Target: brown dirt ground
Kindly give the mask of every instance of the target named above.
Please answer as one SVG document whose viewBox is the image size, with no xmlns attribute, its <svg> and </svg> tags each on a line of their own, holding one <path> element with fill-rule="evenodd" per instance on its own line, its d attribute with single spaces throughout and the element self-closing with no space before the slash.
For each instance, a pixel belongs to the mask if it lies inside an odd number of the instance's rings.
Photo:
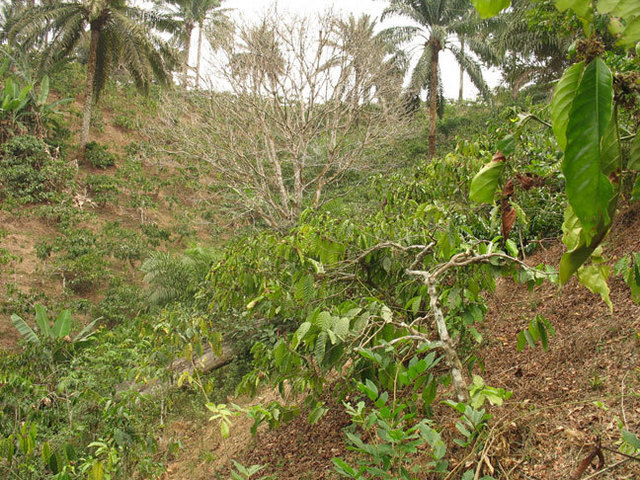
<svg viewBox="0 0 640 480">
<path fill-rule="evenodd" d="M 513 392 L 511 399 L 502 406 L 490 409 L 493 415 L 484 449 L 476 453 L 453 446 L 449 451 L 451 465 L 468 468 L 482 464 L 480 474 L 507 480 L 535 480 L 572 479 L 581 461 L 593 451 L 594 442 L 599 437 L 602 447 L 617 450 L 620 437 L 619 424 L 638 435 L 640 428 L 640 307 L 631 301 L 628 289 L 620 279 L 613 277 L 610 282 L 614 313 L 596 296 L 573 280 L 560 290 L 548 283 L 531 292 L 507 278 L 498 282 L 482 331 L 488 342 L 478 353 L 485 366 L 479 373 L 489 385 L 505 388 Z M 335 406 L 317 425 L 309 426 L 304 415 L 275 431 L 261 433 L 253 440 L 248 433 L 250 422 L 243 418 L 234 428 L 239 433 L 225 451 L 215 425 L 173 425 L 167 430 L 182 439 L 185 447 L 170 465 L 162 480 L 228 478 L 223 474 L 217 478 L 214 472 L 223 470 L 229 458 L 235 458 L 245 465 L 260 464 L 267 466 L 260 474 L 274 474 L 279 480 L 337 478 L 332 472 L 331 458 L 347 454 L 341 430 L 350 422 L 340 406 Z M 619 216 L 606 252 L 613 261 L 627 253 L 640 251 L 640 205 Z M 516 336 L 536 313 L 543 315 L 555 326 L 556 337 L 551 339 L 549 351 L 528 348 L 517 353 Z M 627 459 L 616 453 L 604 449 L 604 469 L 594 478 L 594 467 L 587 468 L 580 477 L 614 480 L 640 480 L 640 462 Z M 532 266 L 539 263 L 558 264 L 562 251 L 561 242 L 554 242 L 527 260 Z M 451 408 L 436 406 L 440 424 L 453 428 L 456 420 Z"/>
</svg>

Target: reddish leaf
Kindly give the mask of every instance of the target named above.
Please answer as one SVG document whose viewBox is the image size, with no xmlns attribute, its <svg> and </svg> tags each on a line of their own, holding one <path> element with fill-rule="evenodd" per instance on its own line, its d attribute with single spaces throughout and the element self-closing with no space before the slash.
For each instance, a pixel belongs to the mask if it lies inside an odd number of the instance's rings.
<svg viewBox="0 0 640 480">
<path fill-rule="evenodd" d="M 498 150 L 495 154 L 492 159 L 493 162 L 506 162 L 506 157 Z"/>
<path fill-rule="evenodd" d="M 527 173 L 523 174 L 517 174 L 516 177 L 520 183 L 523 189 L 527 191 L 534 187 L 540 187 L 544 182 L 544 178 L 538 175 L 531 173 Z"/>
<path fill-rule="evenodd" d="M 516 220 L 516 211 L 511 205 L 507 199 L 503 199 L 501 207 L 502 213 L 502 235 L 505 240 L 508 239 L 510 233 Z"/>
</svg>

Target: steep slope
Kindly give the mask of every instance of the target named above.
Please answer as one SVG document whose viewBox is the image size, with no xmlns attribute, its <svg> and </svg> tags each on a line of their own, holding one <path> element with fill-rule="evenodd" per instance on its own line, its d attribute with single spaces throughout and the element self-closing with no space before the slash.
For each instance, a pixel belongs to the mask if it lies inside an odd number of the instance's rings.
<svg viewBox="0 0 640 480">
<path fill-rule="evenodd" d="M 594 451 L 594 446 L 599 440 L 604 458 L 604 469 L 598 478 L 625 480 L 640 478 L 640 463 L 615 452 L 620 445 L 620 427 L 635 433 L 640 432 L 640 307 L 632 302 L 628 288 L 619 277 L 611 277 L 610 282 L 614 313 L 596 296 L 573 280 L 560 291 L 553 284 L 546 284 L 532 291 L 508 279 L 501 279 L 492 297 L 482 333 L 487 342 L 476 352 L 485 364 L 476 370 L 488 384 L 512 391 L 513 395 L 503 406 L 490 408 L 492 416 L 483 450 L 475 452 L 454 446 L 456 416 L 452 409 L 441 405 L 434 406 L 441 424 L 451 427 L 445 435 L 450 442 L 449 459 L 452 466 L 462 464 L 467 467 L 482 463 L 480 473 L 500 479 L 527 480 L 567 479 L 580 472 L 580 463 Z M 186 448 L 171 461 L 163 480 L 204 479 L 225 470 L 232 457 L 245 465 L 264 465 L 260 475 L 280 479 L 336 479 L 330 458 L 348 455 L 341 431 L 350 422 L 341 405 L 335 403 L 319 425 L 309 426 L 304 415 L 274 431 L 260 431 L 258 438 L 251 438 L 248 432 L 251 422 L 243 418 L 237 420 L 230 440 L 222 441 L 216 423 L 175 423 L 166 434 L 181 439 Z M 640 206 L 636 205 L 620 215 L 606 251 L 613 262 L 622 255 L 640 250 Z M 556 329 L 556 336 L 550 339 L 549 350 L 527 348 L 518 354 L 516 337 L 535 314 L 544 315 Z M 557 265 L 563 250 L 562 244 L 556 240 L 543 245 L 535 255 L 526 260 L 532 265 L 543 263 Z M 595 472 L 586 465 L 580 479 Z"/>
</svg>

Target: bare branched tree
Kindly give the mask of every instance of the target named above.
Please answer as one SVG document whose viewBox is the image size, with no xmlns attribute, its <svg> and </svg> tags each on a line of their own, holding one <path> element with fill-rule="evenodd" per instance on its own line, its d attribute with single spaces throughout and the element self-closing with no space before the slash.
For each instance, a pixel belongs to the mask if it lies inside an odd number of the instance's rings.
<svg viewBox="0 0 640 480">
<path fill-rule="evenodd" d="M 303 19 L 287 22 L 266 19 L 257 25 L 237 28 L 233 41 L 222 42 L 224 60 L 217 75 L 218 84 L 230 89 L 230 93 L 205 93 L 196 104 L 184 104 L 179 135 L 174 125 L 168 129 L 168 136 L 173 138 L 165 143 L 165 149 L 208 161 L 220 175 L 221 180 L 237 194 L 238 200 L 272 227 L 286 227 L 295 222 L 304 208 L 320 206 L 326 199 L 326 188 L 352 170 L 365 171 L 373 166 L 367 159 L 369 152 L 399 135 L 403 124 L 401 102 L 402 75 L 398 75 L 396 63 L 388 62 L 389 50 L 372 33 L 372 29 L 350 29 L 328 14 L 316 20 Z"/>
</svg>

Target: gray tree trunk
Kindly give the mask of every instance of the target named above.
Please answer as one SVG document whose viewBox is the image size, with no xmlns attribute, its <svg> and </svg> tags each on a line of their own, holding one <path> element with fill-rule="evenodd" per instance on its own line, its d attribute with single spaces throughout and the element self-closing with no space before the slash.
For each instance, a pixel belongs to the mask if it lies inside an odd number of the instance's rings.
<svg viewBox="0 0 640 480">
<path fill-rule="evenodd" d="M 83 113 L 81 135 L 81 146 L 83 153 L 89 140 L 91 118 L 93 107 L 93 100 L 94 82 L 97 60 L 97 52 L 98 42 L 100 35 L 100 31 L 96 29 L 90 29 L 90 37 L 89 58 L 87 66 L 87 72 L 85 90 L 85 96 L 83 108 Z"/>
<path fill-rule="evenodd" d="M 200 88 L 200 80 L 201 80 L 200 76 L 201 68 L 202 45 L 204 22 L 200 20 L 199 25 L 198 38 L 197 53 L 196 76 L 196 88 Z"/>
<path fill-rule="evenodd" d="M 430 160 L 436 155 L 437 145 L 436 127 L 437 119 L 438 86 L 438 58 L 440 46 L 432 43 L 428 48 L 433 48 L 431 59 L 431 90 L 430 105 L 430 122 L 428 139 L 429 141 L 429 150 L 428 154 Z"/>
</svg>

